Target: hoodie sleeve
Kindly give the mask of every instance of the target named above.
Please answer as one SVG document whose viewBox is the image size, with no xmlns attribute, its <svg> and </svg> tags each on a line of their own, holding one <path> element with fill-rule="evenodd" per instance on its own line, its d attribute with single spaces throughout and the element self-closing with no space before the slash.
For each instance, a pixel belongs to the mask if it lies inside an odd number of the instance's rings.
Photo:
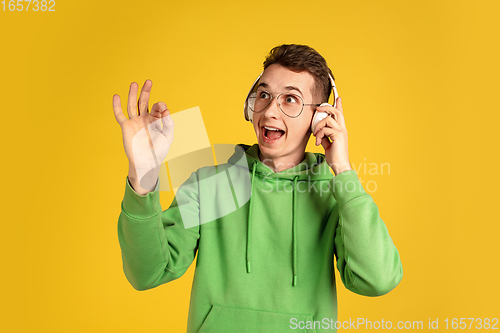
<svg viewBox="0 0 500 333">
<path fill-rule="evenodd" d="M 347 170 L 332 178 L 330 187 L 338 204 L 338 222 L 334 239 L 338 270 L 342 281 L 346 288 L 355 293 L 367 296 L 379 296 L 387 293 L 397 286 L 402 278 L 403 272 L 399 254 L 389 234 L 385 224 L 379 215 L 379 211 L 371 196 L 364 190 L 355 170 Z"/>
<path fill-rule="evenodd" d="M 183 275 L 194 260 L 198 245 L 199 233 L 198 223 L 190 223 L 195 226 L 185 229 L 180 211 L 185 209 L 196 214 L 199 206 L 198 195 L 198 189 L 196 181 L 196 172 L 188 179 L 179 189 L 170 207 L 163 212 L 160 204 L 158 186 L 155 190 L 145 195 L 140 195 L 135 192 L 127 179 L 125 193 L 118 222 L 118 237 L 122 255 L 123 267 L 126 278 L 136 290 L 147 290 L 176 279 Z M 179 204 L 178 196 L 183 198 L 183 203 Z"/>
</svg>

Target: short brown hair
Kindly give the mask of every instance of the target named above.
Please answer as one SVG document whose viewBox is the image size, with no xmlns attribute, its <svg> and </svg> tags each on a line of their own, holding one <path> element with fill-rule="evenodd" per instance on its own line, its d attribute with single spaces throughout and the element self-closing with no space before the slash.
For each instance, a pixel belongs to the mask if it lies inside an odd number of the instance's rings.
<svg viewBox="0 0 500 333">
<path fill-rule="evenodd" d="M 332 88 L 328 74 L 333 75 L 327 64 L 326 60 L 315 50 L 307 45 L 293 44 L 283 44 L 273 48 L 264 61 L 264 70 L 272 64 L 278 64 L 293 71 L 298 72 L 306 71 L 314 77 L 315 83 L 314 91 L 312 91 L 313 95 L 317 92 L 320 92 L 320 97 L 325 99 L 320 102 L 327 102 L 331 92 Z"/>
</svg>

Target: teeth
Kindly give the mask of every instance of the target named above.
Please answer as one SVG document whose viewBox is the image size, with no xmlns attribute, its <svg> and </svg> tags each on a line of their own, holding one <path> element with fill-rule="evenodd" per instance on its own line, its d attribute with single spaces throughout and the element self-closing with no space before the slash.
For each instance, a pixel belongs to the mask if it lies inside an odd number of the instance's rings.
<svg viewBox="0 0 500 333">
<path fill-rule="evenodd" d="M 280 131 L 279 129 L 269 127 L 265 126 L 263 127 L 267 129 L 267 130 Z"/>
</svg>

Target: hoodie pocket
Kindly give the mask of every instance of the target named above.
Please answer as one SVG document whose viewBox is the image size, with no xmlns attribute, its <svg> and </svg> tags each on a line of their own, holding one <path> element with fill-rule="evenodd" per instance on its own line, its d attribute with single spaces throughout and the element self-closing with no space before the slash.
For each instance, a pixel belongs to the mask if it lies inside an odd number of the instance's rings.
<svg viewBox="0 0 500 333">
<path fill-rule="evenodd" d="M 305 328 L 308 321 L 314 324 L 311 315 L 299 314 L 290 314 L 255 310 L 235 308 L 224 307 L 213 305 L 208 315 L 200 328 L 199 333 L 232 333 L 236 332 L 241 333 L 271 332 L 276 333 L 286 332 L 315 333 L 317 330 Z"/>
</svg>

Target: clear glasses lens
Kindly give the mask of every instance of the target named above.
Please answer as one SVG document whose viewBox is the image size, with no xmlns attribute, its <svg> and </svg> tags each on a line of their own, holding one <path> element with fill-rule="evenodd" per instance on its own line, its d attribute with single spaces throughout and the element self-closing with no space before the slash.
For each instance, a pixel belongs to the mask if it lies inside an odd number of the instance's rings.
<svg viewBox="0 0 500 333">
<path fill-rule="evenodd" d="M 299 116 L 302 110 L 303 105 L 303 101 L 301 97 L 297 95 L 289 93 L 283 93 L 278 96 L 278 103 L 281 110 L 285 114 L 290 117 L 295 117 Z M 249 106 L 252 111 L 257 113 L 262 111 L 268 107 L 273 100 L 273 96 L 268 92 L 259 90 L 259 91 L 254 92 L 249 96 L 248 101 Z"/>
</svg>

